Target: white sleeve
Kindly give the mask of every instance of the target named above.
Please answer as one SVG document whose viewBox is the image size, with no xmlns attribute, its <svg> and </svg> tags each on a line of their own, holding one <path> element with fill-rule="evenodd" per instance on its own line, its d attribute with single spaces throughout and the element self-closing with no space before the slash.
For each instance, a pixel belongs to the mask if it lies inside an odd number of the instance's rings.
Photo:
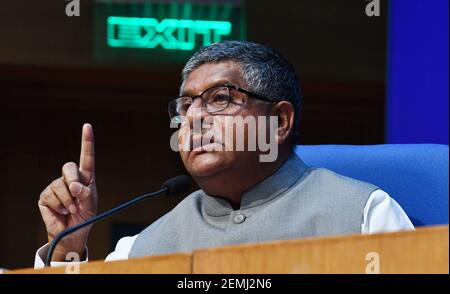
<svg viewBox="0 0 450 294">
<path fill-rule="evenodd" d="M 131 250 L 132 246 L 138 235 L 133 235 L 135 236 L 125 237 L 121 238 L 116 245 L 115 250 L 108 255 L 105 260 L 106 261 L 111 261 L 127 259 Z"/>
<path fill-rule="evenodd" d="M 117 244 L 114 251 L 109 254 L 104 261 L 112 261 L 116 260 L 127 259 L 132 246 L 134 242 L 138 235 L 130 237 L 125 237 L 120 239 Z M 34 268 L 36 269 L 45 267 L 44 261 L 46 257 L 49 245 L 48 243 L 37 250 L 35 257 Z M 65 266 L 73 262 L 68 261 L 66 262 L 51 262 L 51 267 L 60 266 Z M 84 263 L 88 262 L 88 250 L 86 247 L 86 259 L 79 263 Z"/>
<path fill-rule="evenodd" d="M 35 269 L 44 268 L 45 264 L 44 259 L 45 261 L 47 254 L 49 245 L 48 243 L 38 249 L 35 255 L 35 259 L 34 266 Z M 65 266 L 72 263 L 71 261 L 59 262 L 52 261 L 50 265 L 53 267 L 61 266 Z M 84 263 L 88 262 L 88 250 L 86 247 L 86 259 L 81 261 L 78 262 L 80 263 Z"/>
<path fill-rule="evenodd" d="M 397 231 L 404 230 L 414 230 L 414 227 L 410 220 L 398 203 L 385 192 L 379 189 L 373 192 L 369 197 L 363 212 L 363 221 L 361 231 L 361 233 L 366 234 Z"/>
</svg>

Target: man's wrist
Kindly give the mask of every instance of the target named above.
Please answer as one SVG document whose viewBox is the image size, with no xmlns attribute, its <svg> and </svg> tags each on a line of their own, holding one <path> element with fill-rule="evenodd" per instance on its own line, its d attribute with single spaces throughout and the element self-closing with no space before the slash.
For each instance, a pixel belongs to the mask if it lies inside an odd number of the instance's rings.
<svg viewBox="0 0 450 294">
<path fill-rule="evenodd" d="M 86 246 L 84 246 L 82 250 L 74 250 L 60 249 L 56 248 L 53 253 L 52 257 L 52 261 L 55 262 L 73 261 L 73 255 L 71 254 L 75 253 L 75 256 L 78 256 L 77 260 L 81 261 L 86 259 Z"/>
</svg>

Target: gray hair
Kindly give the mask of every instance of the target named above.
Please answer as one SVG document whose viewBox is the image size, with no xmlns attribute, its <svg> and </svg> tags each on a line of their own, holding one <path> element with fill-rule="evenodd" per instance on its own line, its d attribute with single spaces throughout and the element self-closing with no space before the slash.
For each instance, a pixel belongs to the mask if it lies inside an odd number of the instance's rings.
<svg viewBox="0 0 450 294">
<path fill-rule="evenodd" d="M 292 137 L 295 141 L 299 135 L 299 114 L 301 107 L 301 100 L 302 96 L 298 79 L 293 66 L 279 53 L 269 47 L 259 44 L 246 41 L 222 41 L 199 49 L 187 62 L 182 72 L 182 85 L 192 71 L 204 64 L 209 63 L 214 63 L 231 60 L 239 64 L 242 77 L 245 83 L 250 87 L 248 90 L 274 101 L 287 101 L 293 104 L 295 111 L 294 125 Z"/>
</svg>

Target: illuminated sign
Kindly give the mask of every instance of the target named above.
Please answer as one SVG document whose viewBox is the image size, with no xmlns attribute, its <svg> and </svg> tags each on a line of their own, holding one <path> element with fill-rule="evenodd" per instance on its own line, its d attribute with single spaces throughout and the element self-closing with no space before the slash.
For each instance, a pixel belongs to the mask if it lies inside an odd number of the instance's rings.
<svg viewBox="0 0 450 294">
<path fill-rule="evenodd" d="M 111 16 L 107 19 L 108 28 L 107 29 L 107 42 L 110 47 L 122 47 L 145 48 L 153 49 L 159 46 L 168 50 L 193 50 L 196 46 L 196 40 L 199 35 L 202 40 L 201 45 L 205 46 L 215 42 L 221 41 L 223 36 L 227 36 L 231 34 L 232 23 L 225 21 L 215 21 L 176 19 L 163 19 L 161 22 L 154 18 L 119 17 Z"/>
<path fill-rule="evenodd" d="M 145 66 L 149 63 L 153 65 L 171 63 L 178 66 L 186 61 L 198 48 L 223 40 L 246 40 L 246 25 L 244 0 L 213 0 L 209 1 L 201 0 L 182 1 L 172 0 L 96 0 L 94 7 L 94 30 L 93 34 L 94 58 L 96 62 L 120 66 Z"/>
</svg>

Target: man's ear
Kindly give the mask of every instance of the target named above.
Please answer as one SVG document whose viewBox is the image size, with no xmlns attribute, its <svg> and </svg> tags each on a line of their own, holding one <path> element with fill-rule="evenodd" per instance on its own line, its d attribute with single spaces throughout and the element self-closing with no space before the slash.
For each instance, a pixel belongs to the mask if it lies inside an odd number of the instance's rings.
<svg viewBox="0 0 450 294">
<path fill-rule="evenodd" d="M 287 101 L 281 101 L 276 104 L 272 109 L 272 115 L 278 116 L 278 126 L 276 138 L 278 144 L 282 144 L 289 140 L 293 131 L 294 127 L 294 122 L 295 110 L 293 104 Z"/>
</svg>

